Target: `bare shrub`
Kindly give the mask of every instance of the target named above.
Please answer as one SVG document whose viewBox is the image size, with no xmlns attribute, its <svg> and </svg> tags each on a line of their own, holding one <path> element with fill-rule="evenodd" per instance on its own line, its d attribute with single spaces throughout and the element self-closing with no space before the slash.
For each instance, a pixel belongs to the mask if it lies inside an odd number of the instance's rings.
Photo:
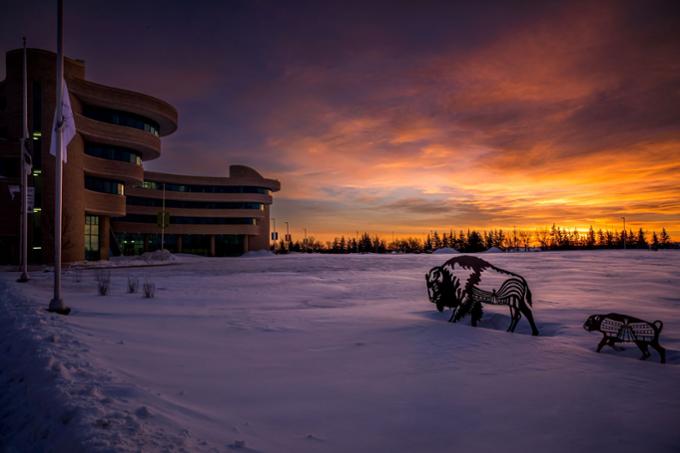
<svg viewBox="0 0 680 453">
<path fill-rule="evenodd" d="M 97 283 L 98 291 L 101 296 L 104 296 L 108 294 L 110 287 L 111 276 L 110 275 L 110 271 L 106 270 L 97 270 L 95 276 L 96 281 Z"/>
<path fill-rule="evenodd" d="M 143 290 L 145 299 L 146 298 L 154 298 L 155 296 L 155 283 L 146 280 L 143 285 Z"/>
<path fill-rule="evenodd" d="M 136 293 L 139 287 L 139 278 L 135 277 L 128 276 L 128 293 Z"/>
</svg>

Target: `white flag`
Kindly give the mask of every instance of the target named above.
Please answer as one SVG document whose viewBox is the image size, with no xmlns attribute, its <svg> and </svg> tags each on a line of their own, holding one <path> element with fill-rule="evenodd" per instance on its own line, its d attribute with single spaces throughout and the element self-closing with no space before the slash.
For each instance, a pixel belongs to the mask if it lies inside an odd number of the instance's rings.
<svg viewBox="0 0 680 453">
<path fill-rule="evenodd" d="M 62 159 L 64 163 L 67 162 L 67 147 L 75 135 L 76 133 L 76 129 L 73 114 L 71 107 L 69 94 L 65 80 L 62 80 L 63 87 L 62 92 L 62 112 L 63 120 L 62 129 L 63 133 L 62 138 Z M 56 142 L 57 134 L 57 115 L 55 109 L 55 113 L 53 123 L 50 149 L 50 153 L 56 157 L 57 153 L 57 146 Z"/>
</svg>

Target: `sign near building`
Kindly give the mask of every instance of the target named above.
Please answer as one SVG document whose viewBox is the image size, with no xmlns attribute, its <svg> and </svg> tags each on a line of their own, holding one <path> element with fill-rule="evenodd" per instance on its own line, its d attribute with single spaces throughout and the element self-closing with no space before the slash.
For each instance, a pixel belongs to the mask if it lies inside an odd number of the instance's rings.
<svg viewBox="0 0 680 453">
<path fill-rule="evenodd" d="M 285 241 L 288 242 L 292 242 L 292 235 L 290 234 L 286 234 L 285 237 Z"/>
<path fill-rule="evenodd" d="M 170 213 L 167 211 L 159 211 L 157 215 L 157 226 L 161 228 L 165 228 L 169 227 L 170 223 Z"/>
<path fill-rule="evenodd" d="M 8 188 L 12 200 L 14 200 L 16 195 L 20 193 L 20 186 L 16 185 L 9 185 Z"/>
<path fill-rule="evenodd" d="M 35 199 L 35 187 L 28 187 L 27 194 L 27 213 L 33 213 L 34 209 Z M 8 188 L 13 201 L 18 195 L 20 201 L 21 187 L 18 185 L 9 185 Z"/>
<path fill-rule="evenodd" d="M 275 241 L 278 240 L 278 232 L 272 232 L 271 235 L 271 240 Z"/>
</svg>

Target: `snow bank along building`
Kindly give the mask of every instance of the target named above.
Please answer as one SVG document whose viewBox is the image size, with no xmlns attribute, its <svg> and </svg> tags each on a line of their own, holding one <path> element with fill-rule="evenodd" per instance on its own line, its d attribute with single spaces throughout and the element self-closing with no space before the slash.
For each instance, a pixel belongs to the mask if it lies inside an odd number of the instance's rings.
<svg viewBox="0 0 680 453">
<path fill-rule="evenodd" d="M 64 72 L 78 133 L 68 146 L 68 159 L 63 168 L 63 262 L 106 259 L 112 254 L 136 254 L 160 248 L 161 231 L 159 215 L 164 199 L 170 222 L 164 230 L 164 246 L 171 251 L 202 254 L 214 256 L 237 255 L 246 251 L 268 248 L 271 193 L 281 189 L 278 181 L 264 178 L 252 168 L 231 165 L 228 177 L 189 176 L 144 171 L 143 162 L 161 157 L 161 138 L 177 130 L 177 110 L 166 102 L 144 94 L 94 83 L 85 79 L 84 61 L 65 58 Z M 27 52 L 28 92 L 28 123 L 33 163 L 28 185 L 34 189 L 34 210 L 29 216 L 29 261 L 36 263 L 51 261 L 53 248 L 54 157 L 49 154 L 52 122 L 55 110 L 56 54 L 44 50 L 30 48 Z M 22 72 L 23 50 L 17 49 L 6 54 L 6 79 L 0 83 L 0 262 L 17 263 L 19 254 L 20 196 L 12 191 L 19 185 L 20 159 L 20 138 L 22 134 Z"/>
</svg>

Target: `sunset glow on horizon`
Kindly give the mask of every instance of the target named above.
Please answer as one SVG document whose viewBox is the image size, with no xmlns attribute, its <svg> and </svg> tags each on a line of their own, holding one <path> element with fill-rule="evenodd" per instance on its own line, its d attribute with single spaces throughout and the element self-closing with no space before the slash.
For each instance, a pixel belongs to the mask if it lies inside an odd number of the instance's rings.
<svg viewBox="0 0 680 453">
<path fill-rule="evenodd" d="M 84 2 L 71 10 L 83 12 L 68 19 L 66 41 L 67 55 L 87 60 L 88 76 L 103 83 L 151 93 L 178 107 L 179 130 L 164 140 L 162 160 L 145 163 L 146 169 L 191 174 L 225 175 L 229 164 L 248 164 L 267 177 L 281 180 L 282 190 L 274 195 L 273 215 L 280 231 L 287 220 L 297 240 L 304 231 L 322 241 L 366 231 L 386 239 L 469 228 L 534 230 L 555 224 L 570 229 L 621 229 L 624 215 L 627 229 L 668 230 L 675 241 L 680 239 L 680 38 L 677 2 L 550 2 L 474 5 L 433 2 L 354 4 L 247 2 L 199 8 L 169 2 L 167 11 L 135 4 L 135 17 L 130 18 L 127 1 L 97 15 L 99 7 Z M 121 23 L 124 16 L 130 30 L 116 38 L 86 39 Z M 29 46 L 50 48 L 53 31 L 46 26 L 43 36 L 29 37 Z M 13 11 L 16 27 L 36 20 L 29 4 L 24 11 Z M 17 47 L 7 30 L 0 35 L 5 48 Z"/>
</svg>

